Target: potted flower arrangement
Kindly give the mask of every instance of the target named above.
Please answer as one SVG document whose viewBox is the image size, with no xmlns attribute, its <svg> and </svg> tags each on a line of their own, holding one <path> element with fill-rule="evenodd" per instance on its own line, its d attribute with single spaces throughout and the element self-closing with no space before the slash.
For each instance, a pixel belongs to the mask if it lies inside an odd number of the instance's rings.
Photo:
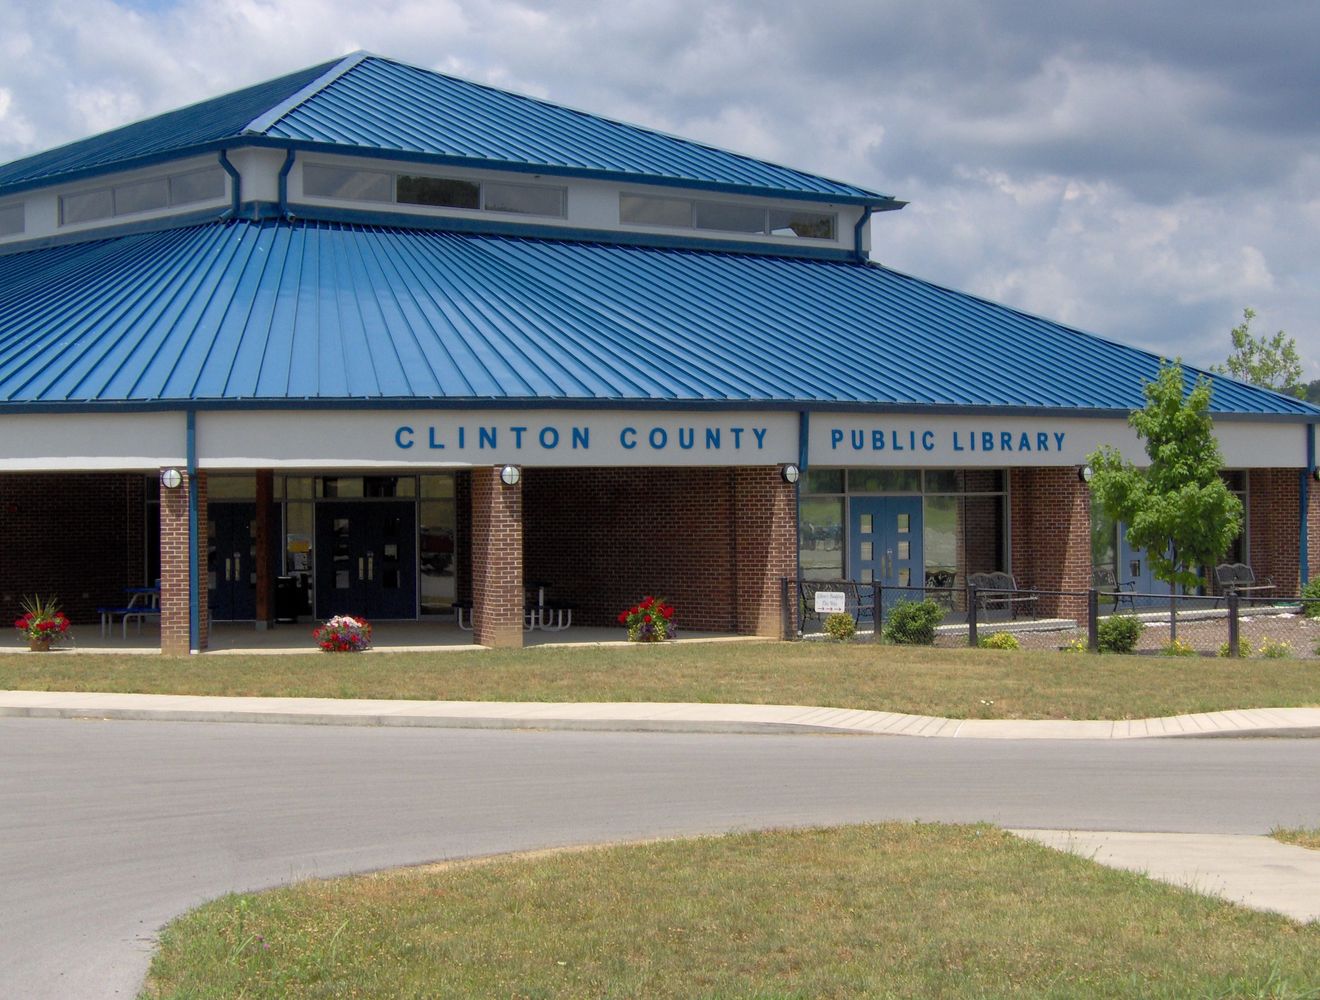
<svg viewBox="0 0 1320 1000">
<path fill-rule="evenodd" d="M 638 642 L 658 642 L 667 639 L 673 627 L 671 623 L 675 608 L 665 603 L 663 599 L 647 596 L 638 604 L 618 615 L 618 622 L 627 627 L 629 641 Z"/>
<path fill-rule="evenodd" d="M 361 652 L 371 647 L 372 626 L 364 619 L 343 615 L 331 617 L 325 624 L 313 630 L 313 636 L 321 650 L 328 652 Z"/>
<path fill-rule="evenodd" d="M 24 614 L 13 623 L 32 652 L 47 652 L 54 642 L 66 638 L 70 630 L 70 621 L 60 608 L 57 599 L 43 599 L 38 596 L 22 599 L 21 606 Z"/>
</svg>

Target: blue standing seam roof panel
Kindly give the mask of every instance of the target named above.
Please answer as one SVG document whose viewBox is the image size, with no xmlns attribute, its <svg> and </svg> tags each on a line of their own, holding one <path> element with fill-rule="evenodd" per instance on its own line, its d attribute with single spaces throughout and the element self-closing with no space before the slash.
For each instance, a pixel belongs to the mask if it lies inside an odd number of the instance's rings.
<svg viewBox="0 0 1320 1000">
<path fill-rule="evenodd" d="M 877 205 L 897 204 L 892 197 L 783 166 L 375 56 L 359 53 L 0 166 L 0 187 L 58 181 L 63 176 L 111 169 L 145 158 L 211 147 L 225 139 L 238 146 L 244 137 L 277 143 L 324 145 L 339 153 L 385 153 L 524 170 L 540 167 L 556 171 L 704 187 Z"/>
<path fill-rule="evenodd" d="M 185 153 L 189 149 L 243 134 L 251 121 L 273 106 L 279 104 L 322 76 L 340 61 L 336 60 L 140 121 L 0 166 L 0 191 L 7 185 L 46 180 L 56 182 L 61 175 L 99 168 L 111 169 L 120 163 L 171 152 Z"/>
<path fill-rule="evenodd" d="M 223 222 L 0 255 L 0 404 L 9 408 L 64 403 L 196 404 L 379 401 L 603 403 L 940 406 L 1128 410 L 1143 406 L 1142 384 L 1157 374 L 1159 357 L 870 264 L 326 223 L 272 221 Z M 1306 403 L 1217 376 L 1212 406 L 1216 413 L 1320 415 Z"/>
</svg>

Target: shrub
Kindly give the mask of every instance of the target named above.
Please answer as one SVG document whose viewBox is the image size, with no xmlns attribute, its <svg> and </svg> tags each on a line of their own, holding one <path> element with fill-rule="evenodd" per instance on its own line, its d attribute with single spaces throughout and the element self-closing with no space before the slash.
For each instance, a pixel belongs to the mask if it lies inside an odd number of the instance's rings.
<svg viewBox="0 0 1320 1000">
<path fill-rule="evenodd" d="M 943 620 L 945 609 L 938 603 L 928 600 L 918 602 L 905 600 L 899 602 L 889 613 L 884 629 L 884 637 L 895 644 L 914 645 L 933 645 L 936 626 Z"/>
<path fill-rule="evenodd" d="M 1010 650 L 1017 650 L 1021 648 L 1019 640 L 1013 634 L 1006 632 L 996 632 L 979 640 L 979 647 L 987 649 Z"/>
<path fill-rule="evenodd" d="M 1285 641 L 1264 637 L 1258 649 L 1259 655 L 1265 658 L 1290 658 L 1293 652 L 1291 644 Z"/>
<path fill-rule="evenodd" d="M 1238 644 L 1238 653 L 1239 657 L 1246 658 L 1250 656 L 1252 652 L 1252 648 L 1250 643 L 1246 638 L 1239 637 Z M 1219 646 L 1218 653 L 1219 657 L 1228 658 L 1230 651 L 1230 646 L 1228 642 L 1224 642 Z"/>
<path fill-rule="evenodd" d="M 844 612 L 837 612 L 829 615 L 823 623 L 825 631 L 833 638 L 841 642 L 851 640 L 856 632 L 856 623 L 852 616 Z"/>
<path fill-rule="evenodd" d="M 1139 619 L 1132 615 L 1112 615 L 1098 622 L 1098 645 L 1101 652 L 1122 653 L 1130 653 L 1135 649 L 1143 627 Z"/>
<path fill-rule="evenodd" d="M 1173 657 L 1180 657 L 1193 656 L 1197 655 L 1196 649 L 1189 643 L 1182 640 L 1174 639 L 1161 648 L 1159 655 Z"/>
<path fill-rule="evenodd" d="M 1320 575 L 1309 581 L 1301 590 L 1301 597 L 1308 599 L 1302 606 L 1303 613 L 1310 618 L 1320 618 Z"/>
<path fill-rule="evenodd" d="M 1061 651 L 1071 653 L 1085 653 L 1089 652 L 1089 646 L 1087 640 L 1079 637 L 1072 640 L 1060 648 Z"/>
</svg>

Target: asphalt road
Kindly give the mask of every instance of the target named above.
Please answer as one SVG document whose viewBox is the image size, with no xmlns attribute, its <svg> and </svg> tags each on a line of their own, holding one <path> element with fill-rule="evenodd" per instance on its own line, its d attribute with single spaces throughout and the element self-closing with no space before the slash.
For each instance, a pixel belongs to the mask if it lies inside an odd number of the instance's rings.
<svg viewBox="0 0 1320 1000">
<path fill-rule="evenodd" d="M 227 891 L 260 888 L 296 879 L 536 847 L 783 825 L 825 824 L 898 818 L 950 821 L 984 820 L 1013 827 L 1261 834 L 1276 825 L 1320 825 L 1320 740 L 1196 740 L 1062 743 L 848 737 L 539 732 L 0 719 L 0 997 L 73 999 L 134 996 L 144 975 L 157 929 L 178 913 Z"/>
</svg>

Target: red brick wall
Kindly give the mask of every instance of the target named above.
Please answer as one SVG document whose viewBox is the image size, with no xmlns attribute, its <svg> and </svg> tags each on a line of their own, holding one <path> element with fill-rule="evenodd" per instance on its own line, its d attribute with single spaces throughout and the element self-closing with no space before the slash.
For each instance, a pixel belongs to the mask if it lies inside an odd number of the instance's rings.
<svg viewBox="0 0 1320 1000">
<path fill-rule="evenodd" d="M 479 644 L 497 647 L 520 647 L 523 642 L 524 575 L 523 550 L 523 485 L 506 486 L 501 482 L 498 468 L 476 468 L 471 471 L 471 544 L 474 639 Z"/>
<path fill-rule="evenodd" d="M 190 650 L 189 572 L 189 489 L 196 488 L 198 499 L 198 523 L 201 527 L 197 535 L 199 573 L 205 575 L 207 539 L 205 527 L 208 518 L 206 480 L 206 472 L 198 472 L 195 483 L 185 474 L 183 485 L 175 489 L 161 488 L 161 647 L 163 654 L 186 655 Z M 199 584 L 199 630 L 198 649 L 207 649 L 209 619 L 208 606 L 208 589 L 203 578 Z"/>
<path fill-rule="evenodd" d="M 1257 577 L 1270 576 L 1277 586 L 1279 595 L 1294 595 L 1300 584 L 1299 546 L 1300 542 L 1299 494 L 1300 490 L 1300 472 L 1296 469 L 1258 469 L 1249 471 L 1249 561 Z"/>
<path fill-rule="evenodd" d="M 1091 560 L 1090 518 L 1090 494 L 1073 467 L 1056 468 L 1014 468 L 1010 473 L 1012 571 L 1019 587 L 1059 591 L 1086 591 L 1090 586 Z M 1041 597 L 1039 611 L 1044 614 L 1084 620 L 1087 612 L 1087 599 L 1083 597 Z"/>
<path fill-rule="evenodd" d="M 617 626 L 617 614 L 647 595 L 662 597 L 674 604 L 679 628 L 780 635 L 780 579 L 796 575 L 796 503 L 793 488 L 783 483 L 776 466 L 742 469 L 684 468 L 524 470 L 526 513 L 525 557 L 527 579 L 551 583 L 550 596 L 577 604 L 574 621 L 593 626 Z"/>
<path fill-rule="evenodd" d="M 125 603 L 124 587 L 145 585 L 144 512 L 144 477 L 135 473 L 36 473 L 0 475 L 0 625 L 7 626 L 19 616 L 21 598 L 33 595 L 57 598 L 75 625 L 88 626 L 100 623 L 95 608 Z"/>
</svg>

